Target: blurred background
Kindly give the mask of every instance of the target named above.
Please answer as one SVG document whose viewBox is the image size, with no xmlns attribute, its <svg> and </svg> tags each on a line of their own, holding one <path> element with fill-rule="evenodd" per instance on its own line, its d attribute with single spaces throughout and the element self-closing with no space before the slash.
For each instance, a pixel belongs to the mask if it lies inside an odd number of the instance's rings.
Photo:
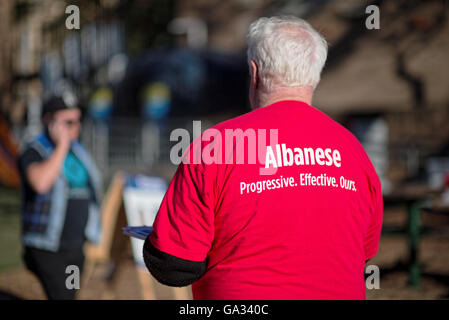
<svg viewBox="0 0 449 320">
<path fill-rule="evenodd" d="M 221 121 L 249 111 L 246 53 L 246 34 L 250 23 L 261 16 L 288 14 L 307 19 L 329 41 L 329 56 L 312 104 L 352 131 L 365 147 L 382 181 L 385 207 L 384 226 L 379 253 L 370 263 L 380 267 L 380 290 L 367 290 L 367 299 L 447 299 L 449 295 L 449 120 L 449 2 L 442 0 L 398 0 L 382 1 L 346 0 L 127 0 L 66 1 L 42 0 L 7 0 L 0 3 L 0 297 L 42 300 L 45 296 L 37 280 L 24 268 L 21 258 L 20 227 L 20 190 L 16 159 L 22 147 L 43 128 L 40 119 L 43 96 L 69 88 L 78 95 L 83 112 L 81 140 L 93 155 L 104 176 L 106 189 L 117 172 L 137 173 L 160 176 L 169 181 L 177 167 L 170 162 L 170 149 L 177 141 L 170 141 L 170 132 L 177 127 L 193 132 L 192 120 L 202 120 L 202 130 Z M 79 297 L 83 299 L 140 299 L 131 250 L 121 269 L 108 266 L 93 274 L 90 281 L 80 289 Z M 380 9 L 380 30 L 367 30 L 365 7 L 375 3 Z M 80 10 L 80 30 L 66 29 L 66 6 L 76 4 Z M 174 298 L 161 287 L 160 298 Z"/>
</svg>

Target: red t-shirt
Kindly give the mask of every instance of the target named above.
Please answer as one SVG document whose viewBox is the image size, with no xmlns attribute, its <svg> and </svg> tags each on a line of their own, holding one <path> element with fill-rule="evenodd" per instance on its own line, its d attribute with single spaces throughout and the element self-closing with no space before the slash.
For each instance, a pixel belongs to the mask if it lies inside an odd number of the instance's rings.
<svg viewBox="0 0 449 320">
<path fill-rule="evenodd" d="M 383 208 L 380 182 L 368 157 L 357 139 L 347 130 L 323 113 L 306 103 L 295 101 L 281 101 L 216 125 L 193 142 L 190 152 L 197 155 L 199 151 L 206 155 L 201 163 L 180 164 L 166 194 L 156 218 L 150 241 L 159 250 L 180 258 L 195 261 L 203 261 L 208 257 L 207 271 L 192 287 L 194 299 L 365 299 L 364 263 L 377 253 L 381 229 Z M 226 130 L 237 132 L 251 133 L 251 128 L 265 144 L 258 148 L 261 160 L 251 162 L 249 157 L 255 152 L 248 136 L 243 149 L 226 137 Z M 224 149 L 230 145 L 235 154 L 232 162 Z M 277 141 L 268 141 L 270 130 L 277 130 Z M 209 155 L 226 163 L 211 163 Z M 237 158 L 244 155 L 244 164 L 236 164 Z M 266 140 L 258 135 L 266 129 Z"/>
</svg>

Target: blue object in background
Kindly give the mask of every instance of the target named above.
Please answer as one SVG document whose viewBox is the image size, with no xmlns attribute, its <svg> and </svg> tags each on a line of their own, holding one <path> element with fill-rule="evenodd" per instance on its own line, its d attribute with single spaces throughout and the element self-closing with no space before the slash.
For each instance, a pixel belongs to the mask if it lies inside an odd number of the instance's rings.
<svg viewBox="0 0 449 320">
<path fill-rule="evenodd" d="M 112 113 L 113 103 L 113 94 L 111 89 L 106 87 L 102 87 L 97 89 L 93 94 L 89 102 L 88 111 L 90 116 L 95 120 L 105 121 L 110 117 Z"/>
<path fill-rule="evenodd" d="M 142 94 L 143 106 L 143 114 L 146 119 L 160 120 L 168 116 L 169 112 L 171 108 L 171 92 L 169 87 L 163 82 L 153 82 L 145 86 Z"/>
<path fill-rule="evenodd" d="M 156 176 L 145 175 L 141 174 L 128 174 L 126 179 L 125 188 L 132 188 L 141 189 L 149 191 L 158 191 L 162 190 L 165 192 L 168 187 L 168 183 L 164 178 Z"/>
</svg>

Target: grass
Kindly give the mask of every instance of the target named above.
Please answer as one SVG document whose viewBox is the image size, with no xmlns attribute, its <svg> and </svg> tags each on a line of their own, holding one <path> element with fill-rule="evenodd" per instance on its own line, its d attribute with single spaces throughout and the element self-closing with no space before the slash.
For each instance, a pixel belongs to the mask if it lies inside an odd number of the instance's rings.
<svg viewBox="0 0 449 320">
<path fill-rule="evenodd" d="M 22 266 L 21 253 L 22 250 L 20 237 L 21 233 L 20 228 L 20 194 L 19 190 L 9 189 L 0 186 L 0 272 L 8 269 Z"/>
</svg>

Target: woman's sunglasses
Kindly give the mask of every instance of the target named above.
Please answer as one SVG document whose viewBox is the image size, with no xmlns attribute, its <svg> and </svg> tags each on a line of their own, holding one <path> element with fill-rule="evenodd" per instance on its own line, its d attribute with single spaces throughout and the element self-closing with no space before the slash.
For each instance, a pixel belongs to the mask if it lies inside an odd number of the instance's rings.
<svg viewBox="0 0 449 320">
<path fill-rule="evenodd" d="M 65 120 L 64 123 L 66 126 L 71 127 L 76 126 L 74 125 L 79 125 L 80 123 L 80 119 L 76 119 L 78 120 Z"/>
</svg>

